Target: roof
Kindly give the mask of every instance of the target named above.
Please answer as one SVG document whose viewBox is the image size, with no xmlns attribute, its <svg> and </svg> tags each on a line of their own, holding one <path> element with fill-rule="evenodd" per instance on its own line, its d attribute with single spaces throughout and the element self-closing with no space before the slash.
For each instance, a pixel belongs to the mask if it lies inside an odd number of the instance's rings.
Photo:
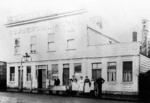
<svg viewBox="0 0 150 103">
<path fill-rule="evenodd" d="M 109 39 L 117 43 L 121 43 L 120 42 L 109 36 L 101 32 L 103 31 L 92 23 L 90 22 L 87 23 L 88 28 L 92 29 L 94 31 L 100 35 Z"/>
</svg>

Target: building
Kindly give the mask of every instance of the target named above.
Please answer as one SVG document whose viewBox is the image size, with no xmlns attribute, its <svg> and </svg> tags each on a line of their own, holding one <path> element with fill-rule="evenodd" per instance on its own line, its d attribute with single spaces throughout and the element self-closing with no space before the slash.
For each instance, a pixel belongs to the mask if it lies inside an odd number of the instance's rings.
<svg viewBox="0 0 150 103">
<path fill-rule="evenodd" d="M 49 15 L 44 14 L 40 15 L 32 15 L 27 17 L 23 17 L 19 16 L 9 18 L 8 22 L 6 25 L 12 37 L 10 45 L 11 53 L 7 68 L 7 88 L 19 89 L 20 88 L 32 90 L 41 88 L 45 89 L 52 84 L 52 79 L 54 79 L 57 75 L 61 81 L 61 85 L 68 85 L 69 79 L 74 73 L 77 77 L 81 74 L 83 77 L 88 76 L 91 80 L 93 77 L 94 81 L 100 74 L 107 81 L 103 84 L 103 93 L 131 94 L 138 94 L 138 79 L 140 71 L 145 70 L 144 68 L 147 68 L 149 64 L 143 66 L 141 59 L 147 60 L 149 63 L 149 59 L 142 55 L 140 55 L 140 42 L 120 43 L 116 40 L 104 34 L 100 28 L 93 23 L 88 20 L 87 15 L 87 11 L 83 10 L 78 10 L 80 11 L 76 11 L 58 14 Z M 27 60 L 23 57 L 28 57 L 32 57 Z M 27 51 L 29 54 L 24 55 Z"/>
<path fill-rule="evenodd" d="M 7 63 L 2 61 L 0 61 L 0 90 L 6 90 L 6 83 L 7 85 L 6 80 L 6 75 Z"/>
</svg>

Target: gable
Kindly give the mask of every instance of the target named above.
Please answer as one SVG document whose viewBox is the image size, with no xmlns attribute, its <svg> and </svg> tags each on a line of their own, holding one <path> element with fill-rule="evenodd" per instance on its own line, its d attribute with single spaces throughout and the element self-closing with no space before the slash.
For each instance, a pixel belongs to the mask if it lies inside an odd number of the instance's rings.
<svg viewBox="0 0 150 103">
<path fill-rule="evenodd" d="M 99 32 L 98 32 L 95 30 L 89 27 L 88 26 L 88 31 L 87 29 L 88 35 L 88 43 L 90 46 L 94 46 L 99 45 L 106 44 L 119 43 L 117 41 Z"/>
</svg>

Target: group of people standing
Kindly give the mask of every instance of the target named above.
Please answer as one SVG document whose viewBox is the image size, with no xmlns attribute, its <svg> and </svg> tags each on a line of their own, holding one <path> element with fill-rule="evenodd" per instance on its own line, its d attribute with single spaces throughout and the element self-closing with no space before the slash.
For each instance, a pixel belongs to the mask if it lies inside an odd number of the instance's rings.
<svg viewBox="0 0 150 103">
<path fill-rule="evenodd" d="M 75 75 L 73 75 L 71 79 L 69 81 L 69 90 L 71 94 L 73 94 L 78 91 L 80 93 L 86 93 L 87 94 L 92 93 L 90 94 L 95 95 L 97 92 L 98 96 L 101 96 L 102 90 L 102 84 L 106 81 L 101 77 L 97 78 L 95 82 L 92 78 L 91 82 L 87 75 L 84 80 L 82 76 L 81 75 L 79 80 L 78 81 L 75 77 Z"/>
</svg>

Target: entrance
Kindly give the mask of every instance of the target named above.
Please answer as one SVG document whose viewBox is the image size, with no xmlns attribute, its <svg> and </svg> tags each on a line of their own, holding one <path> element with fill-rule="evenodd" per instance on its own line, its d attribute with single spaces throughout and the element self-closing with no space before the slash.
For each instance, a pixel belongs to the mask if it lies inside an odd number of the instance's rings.
<svg viewBox="0 0 150 103">
<path fill-rule="evenodd" d="M 100 75 L 101 77 L 101 69 L 92 69 L 92 78 L 95 82 L 96 80 Z"/>
<path fill-rule="evenodd" d="M 44 69 L 39 69 L 38 72 L 38 88 L 46 88 L 46 70 Z"/>
<path fill-rule="evenodd" d="M 23 86 L 23 70 L 21 70 L 21 67 L 17 67 L 19 68 L 18 73 L 18 84 L 19 90 L 22 90 Z"/>
<path fill-rule="evenodd" d="M 63 85 L 69 85 L 69 64 L 64 64 L 63 67 Z"/>
</svg>

